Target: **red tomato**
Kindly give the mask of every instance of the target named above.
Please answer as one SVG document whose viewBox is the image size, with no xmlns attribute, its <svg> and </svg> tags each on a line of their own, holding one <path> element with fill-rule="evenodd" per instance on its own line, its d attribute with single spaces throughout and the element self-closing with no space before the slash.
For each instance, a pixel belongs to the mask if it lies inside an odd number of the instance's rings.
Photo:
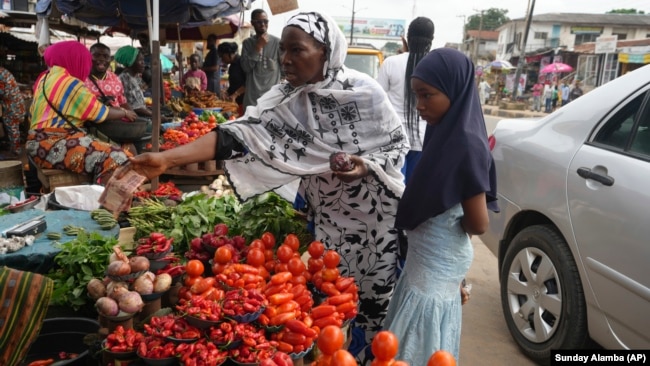
<svg viewBox="0 0 650 366">
<path fill-rule="evenodd" d="M 324 253 L 323 258 L 323 262 L 326 268 L 336 268 L 338 265 L 340 261 L 340 256 L 336 251 L 332 250 L 329 250 Z"/>
<path fill-rule="evenodd" d="M 322 271 L 322 280 L 328 282 L 334 282 L 339 278 L 340 274 L 338 268 L 324 268 Z"/>
<path fill-rule="evenodd" d="M 288 263 L 288 262 L 293 256 L 294 250 L 290 246 L 283 244 L 278 247 L 278 248 L 276 252 L 276 255 L 278 259 L 281 263 Z"/>
<path fill-rule="evenodd" d="M 257 248 L 262 250 L 262 251 L 266 249 L 265 245 L 263 241 L 259 239 L 255 239 L 249 244 L 249 248 Z"/>
<path fill-rule="evenodd" d="M 456 361 L 454 357 L 450 352 L 442 350 L 438 350 L 432 354 L 428 361 L 427 366 L 456 366 Z"/>
<path fill-rule="evenodd" d="M 341 349 L 334 352 L 329 366 L 356 366 L 358 365 L 355 358 L 346 350 Z"/>
<path fill-rule="evenodd" d="M 191 277 L 195 277 L 200 276 L 202 275 L 204 271 L 204 266 L 203 264 L 200 260 L 194 259 L 187 261 L 186 268 L 186 273 Z"/>
<path fill-rule="evenodd" d="M 294 251 L 298 251 L 300 244 L 298 237 L 294 234 L 288 234 L 285 238 L 284 242 L 283 243 L 284 245 L 288 245 Z"/>
<path fill-rule="evenodd" d="M 341 349 L 344 343 L 344 334 L 341 328 L 333 325 L 329 325 L 324 327 L 321 331 L 319 336 L 317 340 L 317 345 L 320 351 L 325 355 L 333 355 L 336 351 Z"/>
<path fill-rule="evenodd" d="M 388 331 L 379 331 L 372 340 L 371 347 L 374 356 L 379 360 L 386 361 L 393 359 L 396 355 L 398 351 L 398 339 L 392 332 Z"/>
<path fill-rule="evenodd" d="M 324 254 L 325 248 L 324 244 L 322 242 L 318 241 L 314 241 L 310 243 L 308 247 L 308 251 L 311 257 L 314 258 L 319 258 Z"/>
<path fill-rule="evenodd" d="M 292 257 L 287 264 L 289 272 L 290 272 L 295 276 L 297 276 L 303 273 L 306 269 L 306 267 L 303 261 L 298 257 Z"/>
<path fill-rule="evenodd" d="M 265 262 L 266 261 L 263 249 L 255 248 L 251 248 L 250 250 L 249 248 L 246 258 L 246 263 L 253 266 L 257 267 L 262 266 Z"/>
<path fill-rule="evenodd" d="M 264 232 L 261 237 L 261 239 L 264 243 L 266 249 L 273 249 L 275 246 L 276 240 L 274 236 L 271 232 Z"/>
<path fill-rule="evenodd" d="M 229 247 L 225 246 L 222 246 L 217 248 L 214 255 L 214 262 L 218 263 L 219 264 L 225 264 L 229 263 L 232 259 L 232 251 Z"/>
</svg>

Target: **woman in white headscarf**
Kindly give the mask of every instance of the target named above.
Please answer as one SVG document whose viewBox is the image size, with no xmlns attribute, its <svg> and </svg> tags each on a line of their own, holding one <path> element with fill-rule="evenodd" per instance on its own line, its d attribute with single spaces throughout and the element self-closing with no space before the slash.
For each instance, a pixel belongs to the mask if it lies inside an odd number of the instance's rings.
<svg viewBox="0 0 650 366">
<path fill-rule="evenodd" d="M 150 178 L 160 175 L 168 168 L 211 159 L 229 159 L 225 164 L 225 169 L 236 192 L 243 199 L 273 190 L 292 202 L 299 185 L 301 194 L 306 200 L 315 223 L 316 238 L 341 255 L 340 271 L 343 275 L 354 276 L 359 287 L 360 302 L 359 313 L 355 322 L 354 339 L 351 349 L 363 361 L 371 339 L 381 327 L 394 286 L 398 251 L 398 237 L 394 222 L 398 200 L 404 188 L 400 169 L 409 146 L 402 123 L 379 85 L 372 78 L 343 66 L 347 48 L 345 37 L 331 18 L 314 12 L 298 14 L 290 19 L 281 36 L 281 60 L 285 81 L 275 86 L 261 98 L 256 106 L 247 108 L 245 115 L 238 120 L 219 126 L 215 131 L 190 144 L 159 153 L 149 153 L 133 157 L 128 167 Z M 341 151 L 351 154 L 355 167 L 351 172 L 332 172 L 329 162 L 330 154 Z"/>
</svg>

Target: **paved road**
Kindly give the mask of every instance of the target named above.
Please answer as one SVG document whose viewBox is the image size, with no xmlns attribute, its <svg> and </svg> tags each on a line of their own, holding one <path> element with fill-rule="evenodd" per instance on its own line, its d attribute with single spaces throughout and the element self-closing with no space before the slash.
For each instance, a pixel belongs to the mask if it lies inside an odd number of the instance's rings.
<svg viewBox="0 0 650 366">
<path fill-rule="evenodd" d="M 474 248 L 474 260 L 466 279 L 472 286 L 470 302 L 463 306 L 463 318 L 459 364 L 468 366 L 481 365 L 515 365 L 520 366 L 535 365 L 518 348 L 507 329 L 501 308 L 497 264 L 497 259 L 481 241 L 478 237 L 474 237 L 472 241 Z"/>
</svg>

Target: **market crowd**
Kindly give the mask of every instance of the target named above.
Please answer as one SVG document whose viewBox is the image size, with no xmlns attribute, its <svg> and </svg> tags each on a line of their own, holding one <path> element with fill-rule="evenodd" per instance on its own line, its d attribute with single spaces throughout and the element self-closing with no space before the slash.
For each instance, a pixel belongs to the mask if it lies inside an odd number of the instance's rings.
<svg viewBox="0 0 650 366">
<path fill-rule="evenodd" d="M 44 56 L 48 69 L 36 80 L 26 149 L 30 159 L 43 168 L 65 169 L 92 176 L 101 183 L 132 170 L 152 179 L 171 168 L 201 161 L 221 160 L 238 197 L 245 199 L 273 190 L 291 202 L 300 197 L 314 226 L 314 237 L 341 255 L 340 274 L 354 277 L 359 287 L 359 314 L 353 324 L 351 351 L 362 364 L 370 364 L 370 343 L 377 332 L 385 328 L 395 333 L 400 341 L 398 359 L 421 366 L 435 350 L 444 349 L 459 357 L 461 306 L 469 297 L 460 286 L 473 258 L 470 236 L 484 233 L 488 223 L 488 210 L 496 210 L 496 178 L 471 60 L 459 52 L 448 48 L 430 50 L 434 27 L 430 18 L 416 18 L 409 27 L 403 54 L 387 58 L 382 83 L 344 66 L 348 43 L 334 20 L 320 12 L 304 12 L 290 17 L 279 38 L 268 34 L 269 16 L 259 8 L 250 15 L 255 34 L 243 42 L 240 56 L 236 44 L 216 44 L 216 37 L 208 37 L 208 53 L 203 61 L 197 54 L 189 57 L 190 69 L 178 79 L 185 89 L 208 90 L 241 103 L 243 115 L 189 144 L 161 152 L 137 154 L 87 132 L 88 123 L 152 117 L 144 101 L 141 78 L 147 68 L 146 51 L 126 45 L 115 53 L 114 60 L 124 68 L 118 77 L 110 68 L 110 50 L 100 43 L 89 49 L 75 41 L 55 43 L 46 49 Z M 221 62 L 230 65 L 232 85 L 223 92 L 218 83 Z M 350 170 L 336 170 L 329 158 L 340 151 L 349 154 Z"/>
</svg>

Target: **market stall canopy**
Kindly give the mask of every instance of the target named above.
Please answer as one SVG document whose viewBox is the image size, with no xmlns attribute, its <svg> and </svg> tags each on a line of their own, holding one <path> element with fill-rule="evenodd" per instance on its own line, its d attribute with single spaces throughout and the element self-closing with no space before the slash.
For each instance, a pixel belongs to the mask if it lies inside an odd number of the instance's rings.
<svg viewBox="0 0 650 366">
<path fill-rule="evenodd" d="M 573 67 L 564 63 L 556 62 L 547 65 L 540 70 L 540 73 L 544 74 L 553 73 L 560 73 L 571 72 L 573 71 Z"/>
<path fill-rule="evenodd" d="M 195 26 L 190 26 L 186 24 L 175 24 L 161 25 L 161 40 L 174 41 L 178 41 L 180 32 L 180 40 L 187 41 L 203 41 L 207 39 L 208 35 L 215 34 L 217 39 L 226 38 L 233 38 L 240 27 L 241 22 L 239 13 L 229 16 L 217 18 L 213 23 Z M 137 36 L 133 33 L 142 29 L 133 29 L 123 28 L 119 26 L 114 26 L 106 29 L 104 33 L 110 35 L 117 33 L 126 34 L 134 38 Z"/>
<path fill-rule="evenodd" d="M 3 10 L 3 14 L 0 18 L 0 24 L 8 27 L 25 28 L 29 28 L 36 25 L 38 21 L 37 14 L 28 12 L 19 11 Z M 98 30 L 89 28 L 84 25 L 78 25 L 66 23 L 62 18 L 54 15 L 48 18 L 50 28 L 55 30 L 60 31 L 77 36 L 97 38 L 102 34 Z"/>
<path fill-rule="evenodd" d="M 147 7 L 146 1 L 137 0 L 37 0 L 37 13 L 51 11 L 52 2 L 58 11 L 65 15 L 93 25 L 112 27 L 134 30 L 148 30 Z M 250 4 L 255 0 L 159 0 L 159 24 L 162 26 L 182 24 L 186 27 L 193 27 L 201 25 L 212 25 L 217 18 L 229 16 L 250 8 Z"/>
</svg>

